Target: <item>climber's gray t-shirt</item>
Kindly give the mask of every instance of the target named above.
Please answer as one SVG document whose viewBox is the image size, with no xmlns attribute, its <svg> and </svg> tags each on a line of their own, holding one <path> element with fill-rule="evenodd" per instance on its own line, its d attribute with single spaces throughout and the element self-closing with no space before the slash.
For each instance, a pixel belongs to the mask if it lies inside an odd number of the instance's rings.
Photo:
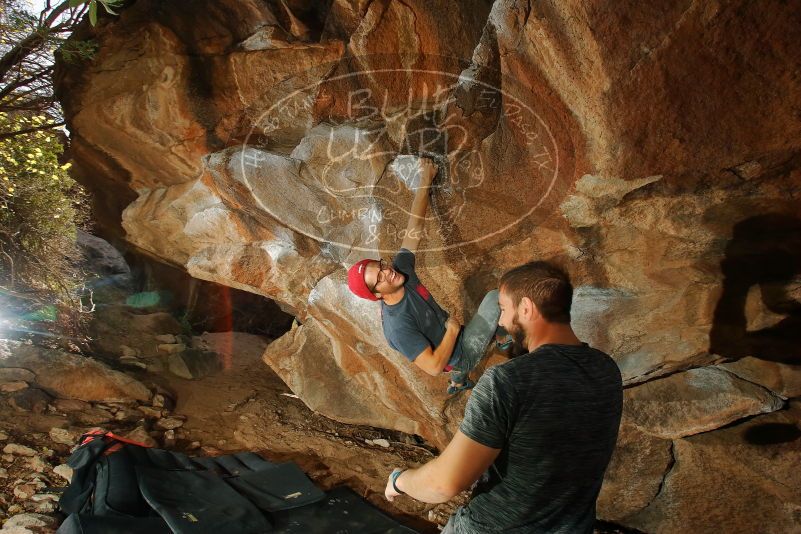
<svg viewBox="0 0 801 534">
<path fill-rule="evenodd" d="M 415 271 L 415 255 L 402 247 L 393 260 L 393 268 L 406 276 L 404 296 L 398 304 L 390 305 L 381 302 L 383 332 L 390 346 L 412 361 L 427 347 L 434 349 L 440 344 L 446 330 L 446 322 L 449 316 L 438 304 L 418 278 Z M 449 363 L 455 362 L 461 355 L 461 331 Z"/>
<path fill-rule="evenodd" d="M 489 480 L 478 485 L 469 503 L 456 511 L 453 521 L 456 533 L 592 533 L 595 519 L 595 505 L 605 471 L 615 446 L 622 410 L 622 381 L 618 367 L 608 355 L 585 344 L 581 346 L 546 344 L 530 353 L 490 368 L 480 378 L 469 399 L 460 429 L 468 437 L 488 447 L 503 449 L 489 471 Z"/>
</svg>

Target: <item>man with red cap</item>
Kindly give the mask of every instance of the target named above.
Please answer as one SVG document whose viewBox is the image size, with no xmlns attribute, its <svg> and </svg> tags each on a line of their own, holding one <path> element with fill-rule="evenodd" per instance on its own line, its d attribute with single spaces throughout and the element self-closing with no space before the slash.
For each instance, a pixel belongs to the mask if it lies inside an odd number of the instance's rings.
<svg viewBox="0 0 801 534">
<path fill-rule="evenodd" d="M 451 371 L 451 383 L 448 389 L 449 395 L 474 386 L 467 376 L 482 358 L 498 327 L 499 310 L 497 290 L 490 291 L 484 298 L 475 317 L 464 328 L 444 311 L 418 278 L 415 269 L 415 251 L 419 243 L 428 202 L 428 193 L 437 171 L 436 165 L 427 158 L 419 158 L 419 182 L 412 206 L 411 215 L 400 250 L 391 264 L 383 260 L 365 259 L 352 266 L 348 273 L 348 286 L 355 295 L 368 300 L 381 302 L 383 332 L 389 345 L 427 373 L 434 376 L 444 371 Z M 511 338 L 507 337 L 501 347 L 511 346 Z"/>
</svg>

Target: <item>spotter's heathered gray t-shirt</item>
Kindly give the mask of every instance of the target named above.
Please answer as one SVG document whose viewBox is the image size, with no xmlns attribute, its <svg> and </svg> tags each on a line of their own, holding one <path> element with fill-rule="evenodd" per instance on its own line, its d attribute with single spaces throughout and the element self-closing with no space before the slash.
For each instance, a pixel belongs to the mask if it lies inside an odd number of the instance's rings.
<svg viewBox="0 0 801 534">
<path fill-rule="evenodd" d="M 446 330 L 446 322 L 449 316 L 439 305 L 418 278 L 415 271 L 415 256 L 411 251 L 402 248 L 395 257 L 392 267 L 405 275 L 404 296 L 398 304 L 390 305 L 381 302 L 383 331 L 389 345 L 412 361 L 428 347 L 435 349 L 441 342 Z M 452 355 L 448 363 L 455 362 L 462 355 L 461 342 L 462 331 L 460 332 Z"/>
<path fill-rule="evenodd" d="M 605 471 L 615 446 L 622 410 L 622 381 L 618 367 L 608 355 L 587 345 L 577 346 L 547 344 L 532 352 L 488 369 L 479 380 L 467 404 L 460 431 L 482 445 L 503 449 L 489 471 L 489 481 L 478 484 L 469 503 L 457 511 L 454 520 L 456 532 L 474 534 L 503 533 L 592 533 L 595 519 L 595 505 Z"/>
</svg>

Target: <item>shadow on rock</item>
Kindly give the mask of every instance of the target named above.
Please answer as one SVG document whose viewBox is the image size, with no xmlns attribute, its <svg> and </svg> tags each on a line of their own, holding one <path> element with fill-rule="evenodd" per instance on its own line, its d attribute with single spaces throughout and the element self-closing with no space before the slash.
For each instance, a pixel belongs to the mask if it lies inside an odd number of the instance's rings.
<svg viewBox="0 0 801 534">
<path fill-rule="evenodd" d="M 801 365 L 801 250 L 801 219 L 781 214 L 766 214 L 745 219 L 735 225 L 732 240 L 727 244 L 721 266 L 723 277 L 723 291 L 714 313 L 713 327 L 710 332 L 710 352 L 735 360 L 747 356 L 752 356 L 763 360 Z"/>
<path fill-rule="evenodd" d="M 795 425 L 787 423 L 764 423 L 747 429 L 743 436 L 746 441 L 754 445 L 771 445 L 791 442 L 801 438 L 801 430 Z"/>
</svg>

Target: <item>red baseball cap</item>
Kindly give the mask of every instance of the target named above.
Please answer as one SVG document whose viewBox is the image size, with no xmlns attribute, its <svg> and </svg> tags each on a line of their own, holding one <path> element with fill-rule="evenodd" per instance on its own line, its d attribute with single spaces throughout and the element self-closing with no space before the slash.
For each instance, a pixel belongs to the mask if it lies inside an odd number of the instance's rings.
<svg viewBox="0 0 801 534">
<path fill-rule="evenodd" d="M 369 263 L 379 261 L 371 259 L 363 259 L 351 267 L 348 272 L 348 286 L 352 293 L 362 298 L 373 301 L 379 300 L 372 291 L 368 288 L 364 278 L 365 278 L 366 268 Z"/>
</svg>

